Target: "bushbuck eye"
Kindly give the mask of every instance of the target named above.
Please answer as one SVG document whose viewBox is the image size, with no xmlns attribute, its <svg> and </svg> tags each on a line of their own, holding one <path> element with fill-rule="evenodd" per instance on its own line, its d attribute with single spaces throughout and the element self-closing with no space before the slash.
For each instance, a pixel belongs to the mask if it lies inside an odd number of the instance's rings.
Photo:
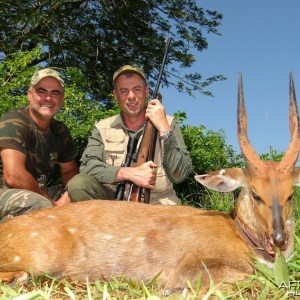
<svg viewBox="0 0 300 300">
<path fill-rule="evenodd" d="M 258 202 L 262 202 L 262 200 L 256 193 L 252 191 L 252 197 Z"/>
<path fill-rule="evenodd" d="M 292 201 L 293 197 L 293 194 L 289 196 L 287 200 L 287 202 L 290 201 L 288 202 Z"/>
</svg>

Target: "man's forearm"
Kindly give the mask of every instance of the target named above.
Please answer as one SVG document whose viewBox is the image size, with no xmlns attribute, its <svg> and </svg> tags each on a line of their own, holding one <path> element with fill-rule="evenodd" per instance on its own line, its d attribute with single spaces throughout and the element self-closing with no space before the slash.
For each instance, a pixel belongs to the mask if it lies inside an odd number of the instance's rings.
<svg viewBox="0 0 300 300">
<path fill-rule="evenodd" d="M 69 163 L 60 164 L 61 172 L 61 179 L 64 187 L 65 187 L 71 178 L 72 178 L 79 173 L 79 169 L 76 162 L 75 163 L 75 159 L 74 161 L 68 162 Z"/>
<path fill-rule="evenodd" d="M 42 189 L 40 187 L 38 183 L 30 173 L 26 172 L 22 172 L 21 174 L 20 172 L 18 177 L 11 178 L 8 180 L 8 184 L 10 188 L 23 189 L 31 191 L 39 194 L 45 197 L 51 201 L 52 203 L 52 200 L 50 196 Z"/>
<path fill-rule="evenodd" d="M 108 164 L 101 162 L 97 160 L 88 160 L 90 161 L 85 161 L 85 162 L 80 168 L 80 173 L 89 174 L 87 175 L 93 176 L 100 182 L 109 183 L 111 183 L 115 182 L 116 174 L 119 170 L 122 167 L 118 166 L 112 166 Z"/>
<path fill-rule="evenodd" d="M 175 137 L 170 137 L 169 140 L 164 141 L 164 155 L 163 164 L 166 172 L 171 182 L 176 183 L 180 183 L 193 171 L 193 167 L 192 162 L 186 149 L 179 146 L 177 142 Z"/>
</svg>

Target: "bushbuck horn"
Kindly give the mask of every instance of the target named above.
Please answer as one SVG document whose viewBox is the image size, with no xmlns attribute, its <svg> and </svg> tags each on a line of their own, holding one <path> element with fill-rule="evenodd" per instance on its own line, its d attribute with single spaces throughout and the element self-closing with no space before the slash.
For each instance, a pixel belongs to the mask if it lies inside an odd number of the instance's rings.
<svg viewBox="0 0 300 300">
<path fill-rule="evenodd" d="M 290 74 L 289 90 L 290 98 L 289 112 L 289 116 L 290 124 L 289 122 L 290 130 L 291 140 L 288 148 L 278 167 L 278 172 L 289 173 L 293 172 L 295 163 L 296 163 L 299 154 L 300 144 L 300 132 L 299 117 L 296 99 L 292 72 Z"/>
<path fill-rule="evenodd" d="M 265 172 L 265 167 L 260 158 L 251 144 L 248 137 L 247 122 L 247 117 L 244 99 L 243 88 L 242 76 L 243 75 L 239 74 L 238 95 L 238 110 L 237 114 L 238 118 L 237 122 L 238 124 L 238 139 L 241 150 L 246 162 L 248 168 L 254 172 Z"/>
</svg>

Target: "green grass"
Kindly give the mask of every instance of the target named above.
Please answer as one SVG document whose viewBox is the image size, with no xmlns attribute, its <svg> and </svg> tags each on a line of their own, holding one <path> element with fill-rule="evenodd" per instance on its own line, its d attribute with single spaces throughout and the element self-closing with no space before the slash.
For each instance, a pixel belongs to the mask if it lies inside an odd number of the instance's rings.
<svg viewBox="0 0 300 300">
<path fill-rule="evenodd" d="M 167 299 L 171 300 L 184 299 L 180 294 L 164 297 L 163 289 L 159 288 L 155 281 L 147 283 L 132 281 L 124 277 L 120 277 L 108 282 L 98 280 L 94 282 L 80 282 L 63 280 L 42 276 L 43 277 L 33 278 L 26 287 L 10 287 L 8 284 L 0 283 L 0 300 L 11 299 L 17 300 L 46 299 L 56 300 L 69 299 L 94 299 L 109 300 L 118 299 L 122 300 L 131 299 L 139 299 L 152 300 Z M 300 282 L 300 190 L 296 190 L 294 200 L 294 207 L 296 226 L 295 250 L 290 259 L 286 262 L 279 252 L 273 269 L 269 269 L 267 266 L 257 263 L 255 274 L 248 277 L 245 281 L 223 287 L 217 286 L 211 281 L 210 290 L 205 293 L 200 294 L 201 288 L 201 274 L 199 274 L 199 279 L 195 287 L 187 281 L 191 290 L 185 299 L 193 300 L 200 299 L 239 299 L 243 300 L 247 299 L 272 300 L 294 299 L 298 298 L 291 295 L 287 295 L 288 290 L 281 284 L 286 281 L 286 285 L 293 281 Z M 209 192 L 205 202 L 208 208 L 224 211 L 231 211 L 234 205 L 234 198 L 233 194 L 222 194 L 221 199 L 219 193 L 213 192 Z M 294 292 L 300 294 L 300 289 L 294 289 Z M 293 293 L 293 288 L 288 292 Z"/>
<path fill-rule="evenodd" d="M 143 299 L 147 300 L 170 299 L 183 299 L 182 295 L 173 295 L 168 297 L 164 297 L 163 292 L 154 282 L 147 283 L 131 281 L 125 278 L 117 278 L 109 282 L 100 281 L 80 283 L 75 281 L 59 280 L 45 276 L 43 277 L 35 278 L 25 287 L 18 287 L 12 288 L 6 284 L 0 284 L 0 300 L 9 299 L 19 300 L 40 299 L 95 299 L 118 299 L 122 300 L 127 299 Z M 300 280 L 299 276 L 300 272 L 300 261 L 299 257 L 300 241 L 299 238 L 296 242 L 296 249 L 294 257 L 287 263 L 279 256 L 276 260 L 274 269 L 270 269 L 265 266 L 259 265 L 255 275 L 248 276 L 248 280 L 227 286 L 221 289 L 212 282 L 209 291 L 204 294 L 199 295 L 201 288 L 201 275 L 196 286 L 190 285 L 191 290 L 189 294 L 186 298 L 191 300 L 198 299 L 283 299 L 295 299 L 292 297 L 287 298 L 286 291 L 288 290 L 278 287 L 282 280 Z M 288 276 L 286 271 L 287 267 L 289 271 Z"/>
</svg>

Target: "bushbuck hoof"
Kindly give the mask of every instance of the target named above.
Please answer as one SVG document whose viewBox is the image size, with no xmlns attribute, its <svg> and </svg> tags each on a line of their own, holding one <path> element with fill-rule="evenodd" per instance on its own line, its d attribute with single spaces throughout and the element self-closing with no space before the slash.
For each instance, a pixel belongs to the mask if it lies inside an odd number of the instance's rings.
<svg viewBox="0 0 300 300">
<path fill-rule="evenodd" d="M 29 279 L 29 275 L 27 272 L 23 271 L 17 271 L 15 272 L 0 272 L 0 281 L 3 282 L 9 283 L 12 285 L 17 285 L 15 284 L 21 285 L 25 285 L 28 283 Z"/>
</svg>

